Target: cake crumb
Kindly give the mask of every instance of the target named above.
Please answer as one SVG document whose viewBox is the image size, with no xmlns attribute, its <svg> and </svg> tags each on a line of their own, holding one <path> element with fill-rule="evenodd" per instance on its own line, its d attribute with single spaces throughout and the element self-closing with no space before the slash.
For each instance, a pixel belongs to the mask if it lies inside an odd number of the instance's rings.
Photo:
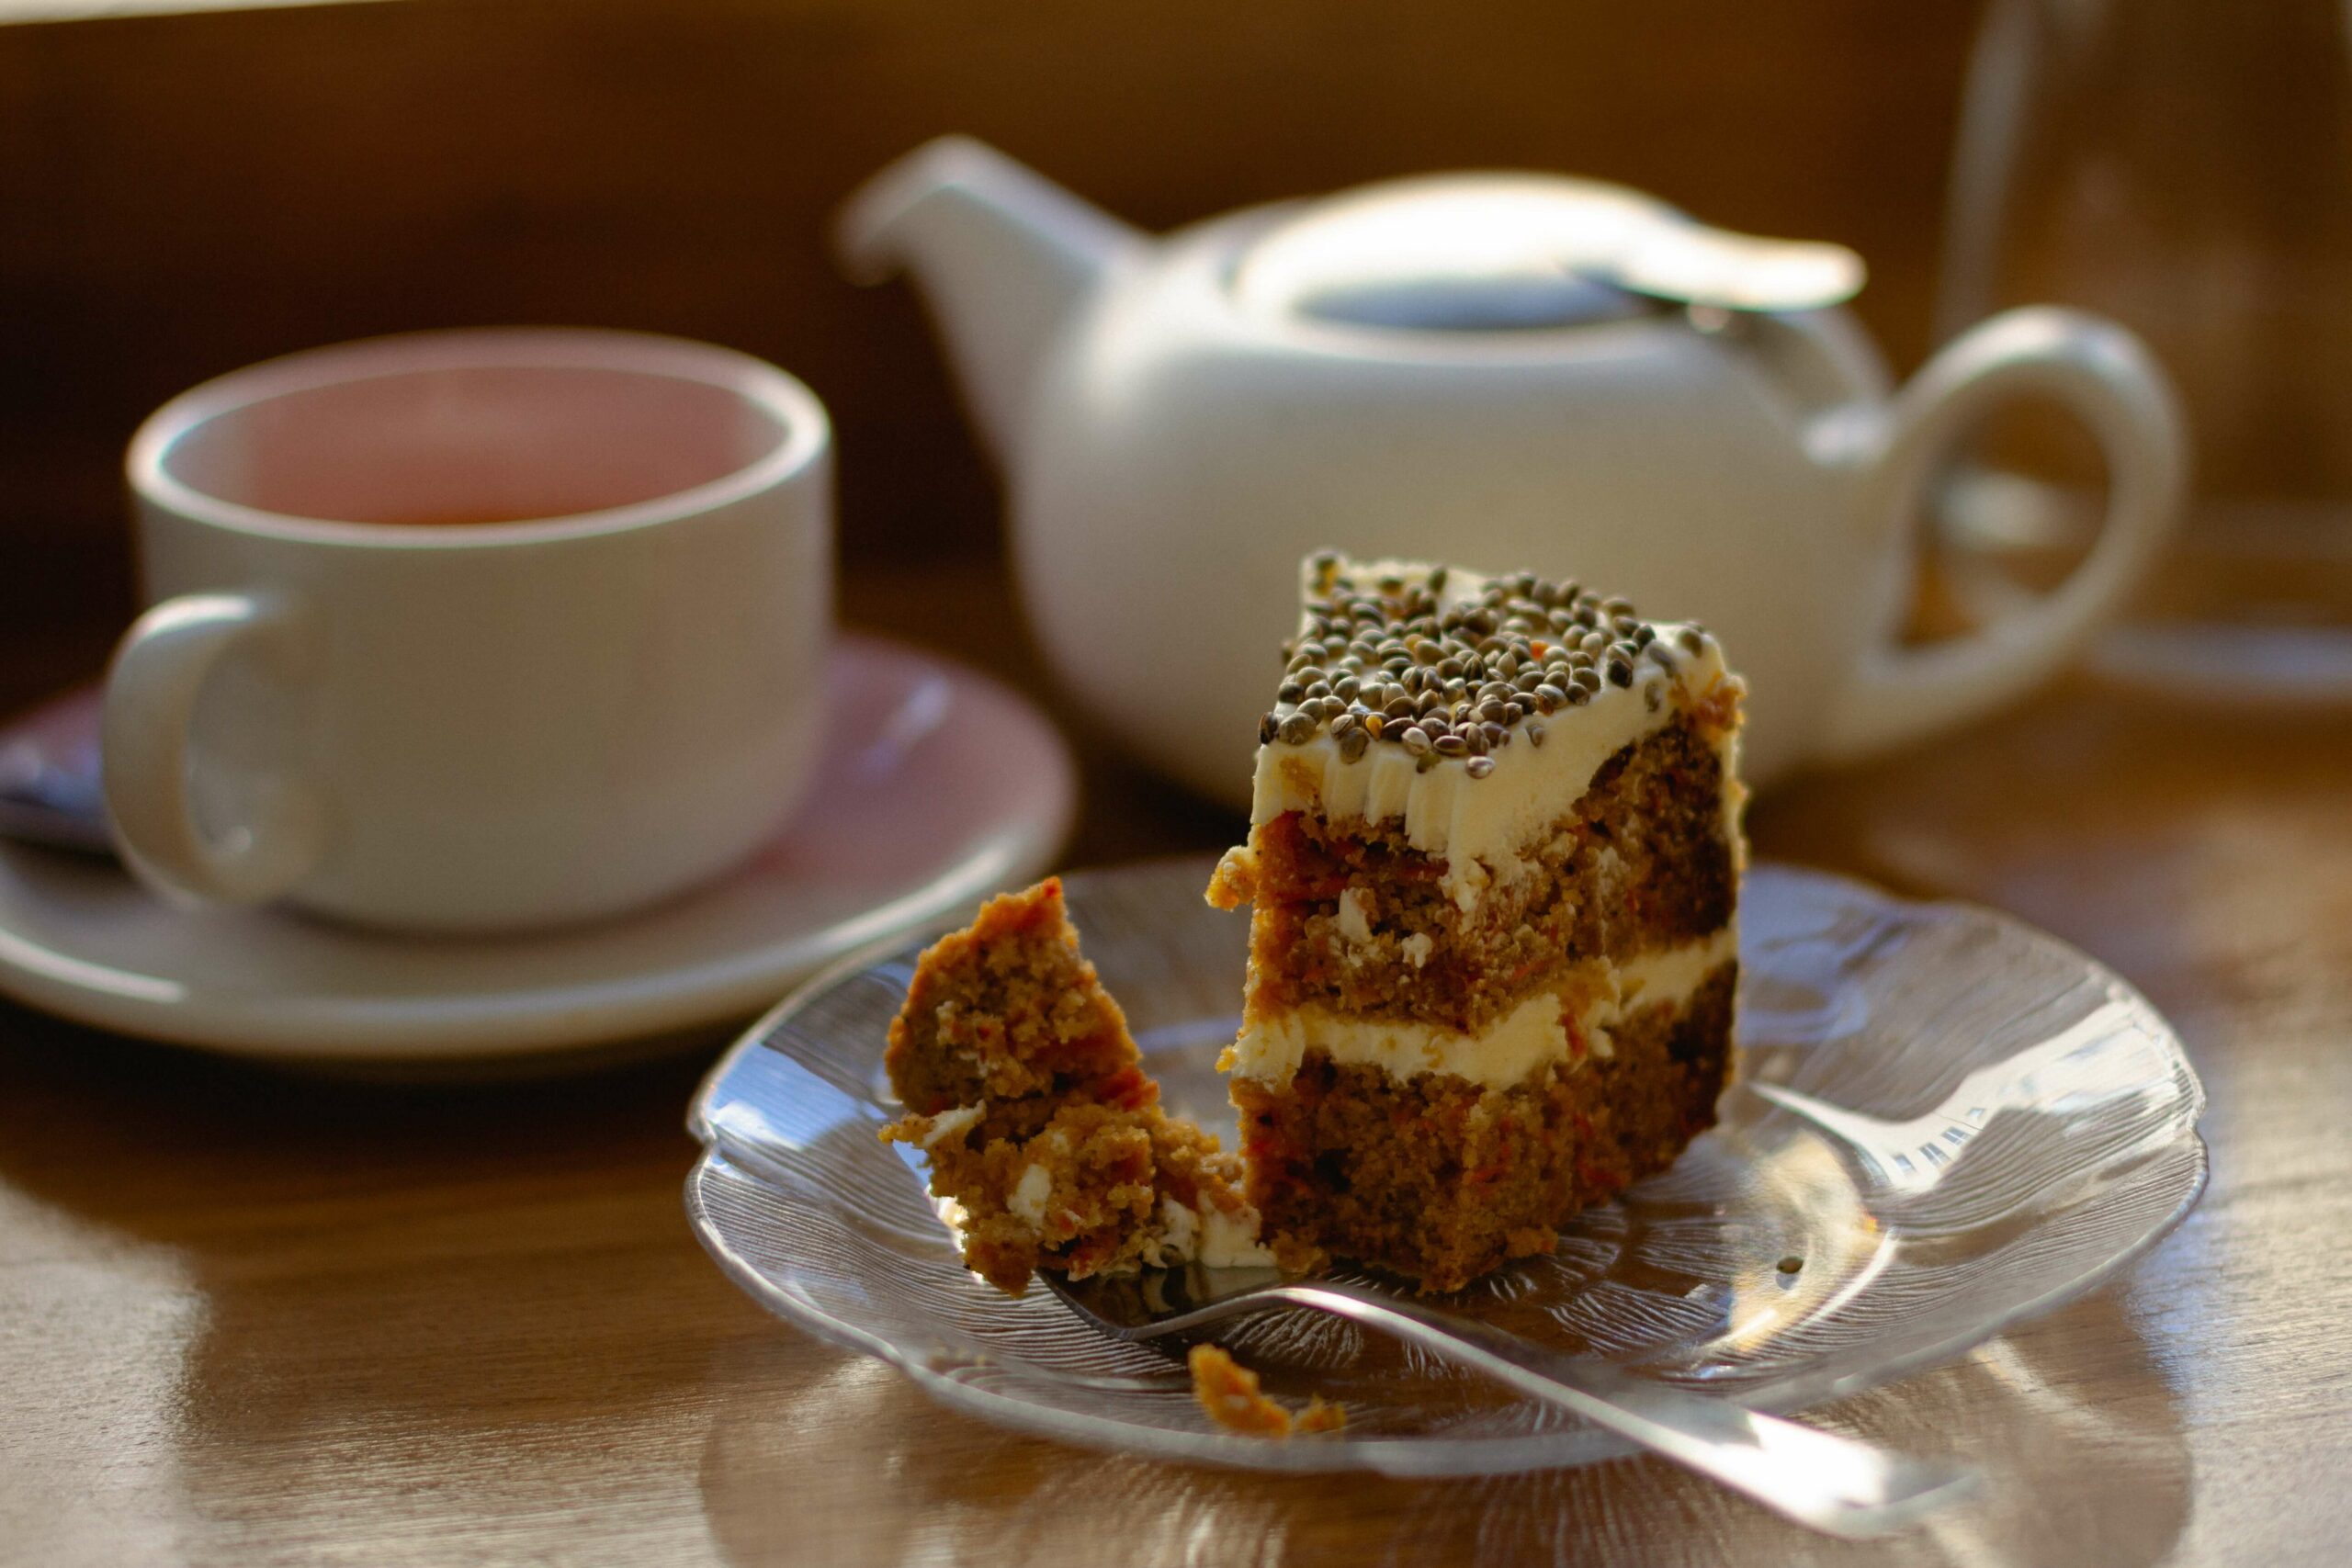
<svg viewBox="0 0 2352 1568">
<path fill-rule="evenodd" d="M 1326 1402 L 1318 1396 L 1311 1396 L 1307 1407 L 1300 1413 L 1294 1425 L 1294 1434 L 1303 1436 L 1341 1431 L 1346 1426 L 1347 1418 L 1344 1405 L 1335 1402 Z"/>
<path fill-rule="evenodd" d="M 1215 1423 L 1233 1432 L 1276 1438 L 1338 1431 L 1346 1427 L 1345 1406 L 1316 1397 L 1295 1416 L 1261 1392 L 1258 1374 L 1240 1366 L 1225 1349 L 1206 1343 L 1193 1347 L 1187 1358 L 1196 1398 Z"/>
</svg>

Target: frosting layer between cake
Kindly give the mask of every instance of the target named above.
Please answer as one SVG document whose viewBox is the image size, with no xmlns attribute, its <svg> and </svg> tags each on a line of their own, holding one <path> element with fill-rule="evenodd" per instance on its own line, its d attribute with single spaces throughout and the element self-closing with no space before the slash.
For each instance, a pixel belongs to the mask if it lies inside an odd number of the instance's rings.
<svg viewBox="0 0 2352 1568">
<path fill-rule="evenodd" d="M 1608 1056 L 1610 1028 L 1642 1007 L 1686 1001 L 1715 970 L 1736 956 L 1736 928 L 1729 926 L 1697 941 L 1614 964 L 1597 960 L 1578 966 L 1557 984 L 1529 997 L 1510 1013 L 1475 1035 L 1413 1021 L 1338 1014 L 1318 1007 L 1300 1008 L 1271 1017 L 1251 1017 L 1219 1063 L 1232 1076 L 1285 1084 L 1297 1072 L 1308 1049 L 1322 1049 L 1335 1064 L 1376 1065 L 1396 1078 L 1408 1078 L 1421 1072 L 1443 1072 L 1498 1090 L 1521 1083 L 1536 1071 L 1575 1056 L 1578 1039 L 1593 1055 Z"/>
</svg>

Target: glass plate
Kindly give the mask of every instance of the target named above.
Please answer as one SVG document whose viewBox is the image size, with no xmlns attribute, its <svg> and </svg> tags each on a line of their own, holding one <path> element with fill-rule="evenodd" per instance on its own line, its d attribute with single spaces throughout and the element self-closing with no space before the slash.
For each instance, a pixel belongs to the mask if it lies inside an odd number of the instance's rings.
<svg viewBox="0 0 2352 1568">
<path fill-rule="evenodd" d="M 2177 1224 L 2203 1190 L 2202 1091 L 2168 1023 L 2130 987 L 2080 953 L 2008 917 L 1968 906 L 1901 902 L 1849 880 L 1766 864 L 1747 877 L 1742 906 L 1741 1080 L 1721 1101 L 1722 1122 L 1668 1171 L 1574 1223 L 1555 1256 L 1514 1265 L 1451 1300 L 1463 1311 L 1660 1379 L 1715 1388 L 1775 1411 L 1840 1396 L 1946 1359 L 2099 1283 Z M 1294 1312 L 1235 1325 L 1216 1337 L 1287 1399 L 1317 1393 L 1347 1404 L 1345 1432 L 1277 1443 L 1216 1430 L 1193 1401 L 1179 1354 L 1104 1340 L 1039 1289 L 1010 1300 L 963 1269 L 912 1154 L 875 1135 L 894 1112 L 880 1071 L 881 1048 L 922 940 L 823 974 L 754 1027 L 709 1076 L 690 1117 L 705 1149 L 685 1194 L 693 1228 L 724 1270 L 764 1306 L 819 1337 L 885 1359 L 948 1405 L 1023 1430 L 1138 1454 L 1282 1471 L 1369 1470 L 1404 1476 L 1492 1473 L 1582 1463 L 1626 1451 L 1621 1441 L 1336 1320 Z M 1069 913 L 1174 1107 L 1216 1127 L 1234 1125 L 1214 1060 L 1237 1030 L 1247 921 L 1204 903 L 1211 862 L 1187 859 L 1069 876 Z"/>
</svg>

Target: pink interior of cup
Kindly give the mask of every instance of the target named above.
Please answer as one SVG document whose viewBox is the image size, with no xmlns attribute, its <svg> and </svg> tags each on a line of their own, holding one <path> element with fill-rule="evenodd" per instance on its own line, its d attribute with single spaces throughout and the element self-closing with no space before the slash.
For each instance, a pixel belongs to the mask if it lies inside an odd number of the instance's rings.
<svg viewBox="0 0 2352 1568">
<path fill-rule="evenodd" d="M 181 485 L 214 499 L 289 518 L 369 524 L 457 525 L 561 518 L 639 504 L 723 479 L 774 454 L 788 435 L 775 412 L 732 388 L 647 370 L 572 365 L 443 364 L 361 375 L 356 378 L 280 390 L 219 411 L 187 426 L 160 456 L 163 471 Z"/>
</svg>

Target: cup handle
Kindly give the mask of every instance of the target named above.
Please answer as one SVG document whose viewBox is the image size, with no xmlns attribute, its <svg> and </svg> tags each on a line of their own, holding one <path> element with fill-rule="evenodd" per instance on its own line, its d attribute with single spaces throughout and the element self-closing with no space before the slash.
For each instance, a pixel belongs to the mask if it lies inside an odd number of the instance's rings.
<svg viewBox="0 0 2352 1568">
<path fill-rule="evenodd" d="M 1883 443 L 1860 488 L 1861 519 L 1878 528 L 1905 529 L 1918 514 L 1951 446 L 2001 400 L 2022 394 L 2046 395 L 2083 420 L 2102 450 L 2110 479 L 2105 525 L 2088 556 L 2064 583 L 2027 609 L 1960 637 L 1920 647 L 1903 647 L 1898 638 L 1915 591 L 1918 557 L 1911 546 L 1891 551 L 1861 653 L 1819 734 L 1815 755 L 1829 762 L 1858 760 L 1997 709 L 2041 683 L 2075 653 L 2145 574 L 2177 521 L 2186 483 L 2185 435 L 2177 400 L 2161 368 L 2136 337 L 2110 321 L 2056 307 L 2030 307 L 1995 316 L 1948 344 L 1894 399 Z"/>
<path fill-rule="evenodd" d="M 205 830 L 189 795 L 192 727 L 198 700 L 223 657 L 237 649 L 291 671 L 304 657 L 303 617 L 290 601 L 270 593 L 220 592 L 177 597 L 151 608 L 135 622 L 119 647 L 107 676 L 101 732 L 101 768 L 106 800 L 119 846 L 134 871 L 166 892 L 217 904 L 254 904 L 285 893 L 316 863 L 324 846 L 326 813 L 316 791 L 300 779 L 258 783 L 255 817 L 223 840 Z"/>
</svg>

